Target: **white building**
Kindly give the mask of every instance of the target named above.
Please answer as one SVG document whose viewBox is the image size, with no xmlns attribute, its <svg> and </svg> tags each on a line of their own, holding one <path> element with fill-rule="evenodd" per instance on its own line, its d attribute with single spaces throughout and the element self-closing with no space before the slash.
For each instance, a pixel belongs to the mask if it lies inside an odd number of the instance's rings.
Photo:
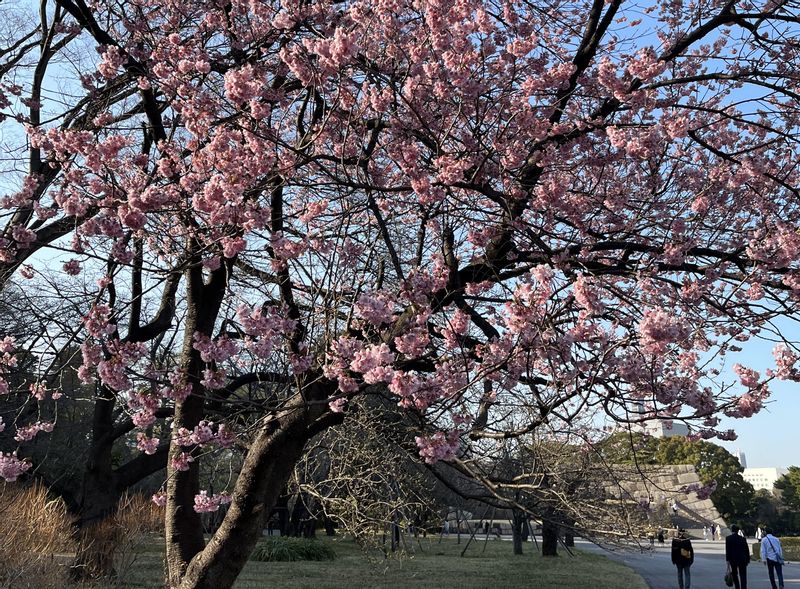
<svg viewBox="0 0 800 589">
<path fill-rule="evenodd" d="M 765 489 L 772 492 L 775 482 L 780 478 L 787 473 L 787 469 L 775 467 L 767 467 L 763 468 L 744 468 L 743 475 L 744 480 L 750 483 L 756 490 Z"/>
<path fill-rule="evenodd" d="M 656 438 L 660 438 L 678 436 L 686 436 L 690 433 L 686 424 L 682 422 L 677 422 L 669 420 L 654 420 L 646 422 L 643 426 L 644 433 Z"/>
</svg>

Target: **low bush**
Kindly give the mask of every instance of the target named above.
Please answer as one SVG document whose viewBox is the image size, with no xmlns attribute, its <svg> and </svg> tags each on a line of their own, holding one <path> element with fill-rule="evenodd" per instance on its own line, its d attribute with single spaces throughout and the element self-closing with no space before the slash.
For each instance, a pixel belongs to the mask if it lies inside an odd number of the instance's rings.
<svg viewBox="0 0 800 589">
<path fill-rule="evenodd" d="M 783 552 L 784 559 L 788 561 L 800 561 L 800 537 L 781 537 L 780 540 Z M 760 552 L 761 546 L 759 542 L 752 545 L 753 558 L 756 560 L 760 560 Z"/>
<path fill-rule="evenodd" d="M 332 561 L 337 556 L 331 547 L 313 539 L 286 537 L 273 537 L 265 540 L 257 545 L 251 556 L 251 560 L 266 562 L 322 561 Z"/>
</svg>

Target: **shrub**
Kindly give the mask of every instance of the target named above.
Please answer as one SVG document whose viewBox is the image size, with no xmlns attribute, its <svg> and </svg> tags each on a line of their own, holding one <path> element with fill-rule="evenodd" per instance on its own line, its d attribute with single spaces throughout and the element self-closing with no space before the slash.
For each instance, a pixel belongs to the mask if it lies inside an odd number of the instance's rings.
<svg viewBox="0 0 800 589">
<path fill-rule="evenodd" d="M 783 551 L 784 559 L 788 561 L 800 561 L 800 537 L 781 537 L 780 540 Z M 760 560 L 760 543 L 752 544 L 753 560 Z"/>
<path fill-rule="evenodd" d="M 313 539 L 285 537 L 275 537 L 266 540 L 258 544 L 251 556 L 251 560 L 270 562 L 319 561 L 330 561 L 336 558 L 335 552 L 327 545 Z"/>
<path fill-rule="evenodd" d="M 59 589 L 67 585 L 67 558 L 59 558 L 58 554 L 74 551 L 75 547 L 72 535 L 72 522 L 64 502 L 49 496 L 46 488 L 38 482 L 26 487 L 18 483 L 0 483 L 0 514 L 3 519 L 2 540 L 0 544 L 0 587 L 47 589 Z"/>
</svg>

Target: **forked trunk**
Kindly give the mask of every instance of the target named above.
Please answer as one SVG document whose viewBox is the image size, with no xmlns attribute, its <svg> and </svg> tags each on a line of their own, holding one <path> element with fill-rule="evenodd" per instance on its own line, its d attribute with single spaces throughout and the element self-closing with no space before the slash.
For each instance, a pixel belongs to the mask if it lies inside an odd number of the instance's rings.
<svg viewBox="0 0 800 589">
<path fill-rule="evenodd" d="M 301 458 L 305 444 L 310 436 L 303 417 L 296 414 L 290 417 L 294 423 L 287 423 L 270 432 L 270 424 L 266 425 L 250 448 L 237 481 L 231 505 L 220 527 L 203 550 L 194 557 L 183 575 L 178 571 L 170 571 L 170 586 L 181 589 L 227 589 L 232 587 L 261 535 L 266 517 L 276 503 L 297 461 Z M 176 584 L 171 580 L 180 575 L 180 582 Z"/>
</svg>

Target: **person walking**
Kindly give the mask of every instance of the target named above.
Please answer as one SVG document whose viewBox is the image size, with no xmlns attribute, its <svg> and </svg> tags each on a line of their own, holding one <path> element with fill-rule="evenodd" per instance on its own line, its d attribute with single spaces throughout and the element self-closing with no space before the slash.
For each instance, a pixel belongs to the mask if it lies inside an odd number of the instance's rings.
<svg viewBox="0 0 800 589">
<path fill-rule="evenodd" d="M 726 538 L 725 549 L 725 557 L 728 564 L 728 568 L 731 573 L 735 589 L 747 589 L 747 567 L 750 561 L 750 555 L 748 543 L 744 537 L 739 534 L 740 529 L 736 524 L 731 527 L 731 534 Z"/>
<path fill-rule="evenodd" d="M 761 526 L 758 526 L 756 532 L 755 536 L 756 540 L 760 542 L 763 537 L 763 534 Z"/>
<path fill-rule="evenodd" d="M 764 536 L 761 541 L 761 559 L 768 568 L 768 573 L 772 589 L 784 589 L 784 581 L 782 572 L 783 558 L 782 548 L 780 540 L 774 536 L 769 528 L 764 530 Z M 778 581 L 778 586 L 775 582 L 775 573 L 777 573 Z"/>
<path fill-rule="evenodd" d="M 678 585 L 679 589 L 690 589 L 691 585 L 691 581 L 690 568 L 694 561 L 694 551 L 691 542 L 688 538 L 684 529 L 679 529 L 678 536 L 672 542 L 671 557 L 672 563 L 677 567 Z"/>
</svg>

